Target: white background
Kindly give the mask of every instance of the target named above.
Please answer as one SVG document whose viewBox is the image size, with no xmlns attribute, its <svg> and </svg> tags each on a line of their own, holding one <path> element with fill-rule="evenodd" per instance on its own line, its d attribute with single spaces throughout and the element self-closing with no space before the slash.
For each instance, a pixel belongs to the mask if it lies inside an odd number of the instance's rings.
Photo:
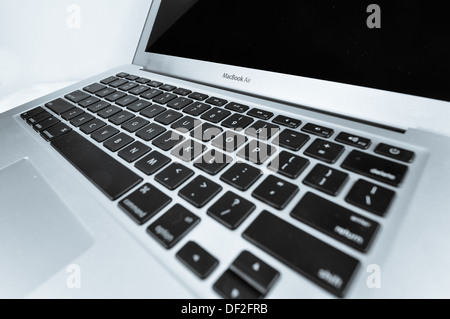
<svg viewBox="0 0 450 319">
<path fill-rule="evenodd" d="M 152 0 L 0 0 L 0 112 L 19 105 L 72 83 L 120 65 L 131 63 Z"/>
</svg>

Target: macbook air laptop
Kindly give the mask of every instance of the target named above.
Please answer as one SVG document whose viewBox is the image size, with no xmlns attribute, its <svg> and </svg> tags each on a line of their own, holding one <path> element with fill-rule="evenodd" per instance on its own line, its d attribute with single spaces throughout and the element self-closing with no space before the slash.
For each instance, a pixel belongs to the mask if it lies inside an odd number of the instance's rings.
<svg viewBox="0 0 450 319">
<path fill-rule="evenodd" d="M 450 92 L 446 78 L 450 72 L 448 35 L 450 25 L 443 15 L 444 9 L 414 1 L 373 5 L 366 3 L 301 1 L 265 2 L 257 1 L 153 0 L 133 62 L 114 69 L 0 114 L 0 298 L 372 298 L 449 297 L 450 157 Z"/>
</svg>

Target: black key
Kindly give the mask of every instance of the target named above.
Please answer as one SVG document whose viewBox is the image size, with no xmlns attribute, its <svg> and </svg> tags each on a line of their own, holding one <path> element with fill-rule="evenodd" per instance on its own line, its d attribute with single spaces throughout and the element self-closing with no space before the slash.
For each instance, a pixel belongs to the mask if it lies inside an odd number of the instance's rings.
<svg viewBox="0 0 450 319">
<path fill-rule="evenodd" d="M 239 114 L 233 114 L 233 115 L 229 117 L 229 118 L 222 122 L 222 126 L 233 129 L 237 131 L 240 131 L 244 129 L 248 126 L 254 121 L 252 118 Z"/>
<path fill-rule="evenodd" d="M 176 89 L 176 87 L 168 84 L 165 84 L 159 87 L 161 90 L 168 91 L 172 91 Z"/>
<path fill-rule="evenodd" d="M 156 117 L 155 120 L 156 121 L 164 125 L 168 125 L 174 122 L 182 117 L 182 114 L 172 110 L 168 110 Z"/>
<path fill-rule="evenodd" d="M 215 175 L 225 168 L 229 163 L 233 162 L 233 158 L 215 150 L 211 149 L 200 157 L 195 161 L 194 166 L 198 168 L 211 175 Z"/>
<path fill-rule="evenodd" d="M 124 91 L 128 91 L 138 86 L 138 84 L 133 82 L 127 82 L 129 83 L 125 83 L 125 84 L 120 86 L 119 89 Z"/>
<path fill-rule="evenodd" d="M 79 108 L 75 108 L 62 114 L 61 116 L 64 120 L 68 120 L 68 121 L 76 117 L 85 113 L 85 111 Z"/>
<path fill-rule="evenodd" d="M 249 135 L 256 138 L 264 140 L 268 140 L 273 136 L 279 132 L 280 128 L 279 126 L 269 123 L 262 121 L 258 121 L 255 123 L 245 131 L 245 134 Z"/>
<path fill-rule="evenodd" d="M 258 169 L 245 163 L 240 163 L 236 163 L 228 170 L 221 176 L 221 180 L 227 183 L 240 190 L 245 191 L 248 189 L 260 178 L 262 174 L 261 170 Z"/>
<path fill-rule="evenodd" d="M 103 129 L 98 130 L 91 135 L 92 138 L 99 143 L 104 141 L 117 134 L 120 131 L 113 127 L 108 125 L 108 126 L 101 128 Z"/>
<path fill-rule="evenodd" d="M 279 210 L 284 209 L 298 192 L 299 192 L 299 188 L 295 185 L 291 183 L 285 181 L 273 175 L 270 175 L 253 191 L 252 196 L 273 207 Z"/>
<path fill-rule="evenodd" d="M 371 144 L 371 140 L 366 138 L 361 137 L 356 135 L 347 133 L 345 132 L 341 132 L 336 138 L 335 140 L 342 143 L 356 147 L 363 149 L 367 149 Z"/>
<path fill-rule="evenodd" d="M 27 123 L 30 125 L 34 125 L 47 119 L 53 116 L 48 112 L 46 111 L 43 112 L 38 114 L 34 116 L 30 117 L 27 119 Z"/>
<path fill-rule="evenodd" d="M 166 105 L 169 107 L 178 110 L 185 108 L 185 107 L 193 102 L 193 100 L 182 97 L 180 97 L 173 100 Z"/>
<path fill-rule="evenodd" d="M 98 83 L 94 83 L 82 89 L 92 94 L 96 94 L 95 93 L 100 91 L 106 88 L 107 87 L 103 85 Z"/>
<path fill-rule="evenodd" d="M 104 109 L 109 106 L 111 106 L 110 104 L 104 101 L 100 101 L 100 102 L 94 104 L 88 107 L 88 110 L 91 112 L 96 113 Z"/>
<path fill-rule="evenodd" d="M 152 99 L 156 103 L 162 104 L 165 104 L 177 98 L 177 96 L 173 94 L 169 93 L 163 93 Z"/>
<path fill-rule="evenodd" d="M 232 230 L 237 229 L 255 209 L 256 207 L 253 203 L 237 195 L 232 192 L 228 192 L 224 195 L 213 205 L 207 211 L 208 215 L 215 219 L 222 224 L 228 228 Z"/>
<path fill-rule="evenodd" d="M 308 159 L 300 157 L 296 155 L 283 151 L 268 165 L 268 168 L 280 174 L 292 179 L 296 179 L 306 168 L 310 162 Z"/>
<path fill-rule="evenodd" d="M 185 89 L 181 88 L 177 88 L 172 92 L 178 95 L 185 96 L 191 93 L 192 93 L 192 91 Z"/>
<path fill-rule="evenodd" d="M 91 96 L 91 97 L 88 98 L 80 102 L 79 101 L 79 105 L 85 108 L 86 108 L 92 105 L 93 104 L 100 102 L 100 99 Z"/>
<path fill-rule="evenodd" d="M 186 133 L 194 129 L 194 128 L 202 123 L 201 121 L 192 117 L 188 116 L 185 116 L 179 120 L 171 125 L 171 129 L 172 128 L 179 131 L 183 133 Z"/>
<path fill-rule="evenodd" d="M 123 72 L 119 73 L 115 76 L 122 78 L 124 78 L 128 76 L 130 74 Z"/>
<path fill-rule="evenodd" d="M 264 120 L 268 120 L 274 116 L 274 114 L 270 112 L 255 108 L 254 108 L 247 113 L 247 115 L 258 118 Z"/>
<path fill-rule="evenodd" d="M 119 207 L 138 224 L 141 225 L 145 223 L 170 203 L 172 199 L 152 185 L 148 183 L 142 186 L 134 192 L 119 202 Z"/>
<path fill-rule="evenodd" d="M 291 212 L 291 216 L 353 248 L 366 253 L 379 228 L 378 223 L 353 212 L 330 201 L 324 199 L 312 193 L 308 192 Z"/>
<path fill-rule="evenodd" d="M 143 98 L 150 100 L 158 96 L 163 93 L 163 91 L 155 89 L 151 89 L 140 95 Z"/>
<path fill-rule="evenodd" d="M 307 123 L 302 129 L 302 131 L 322 137 L 327 138 L 328 138 L 332 136 L 334 132 L 334 130 L 329 128 L 310 123 Z"/>
<path fill-rule="evenodd" d="M 101 83 L 106 84 L 106 85 L 115 81 L 118 80 L 118 77 L 112 76 L 110 77 L 109 77 L 100 81 Z"/>
<path fill-rule="evenodd" d="M 103 127 L 106 126 L 106 123 L 98 119 L 93 119 L 93 120 L 87 123 L 80 127 L 80 129 L 83 133 L 88 134 L 90 134 Z"/>
<path fill-rule="evenodd" d="M 167 249 L 171 248 L 185 236 L 200 222 L 200 218 L 195 215 L 180 205 L 178 203 L 170 209 L 147 228 L 147 232 L 151 235 L 162 245 Z"/>
<path fill-rule="evenodd" d="M 115 92 L 105 97 L 105 99 L 111 102 L 114 102 L 120 99 L 125 96 L 126 96 L 126 93 L 122 92 Z"/>
<path fill-rule="evenodd" d="M 142 171 L 143 172 L 148 175 L 152 175 L 153 174 L 166 165 L 171 161 L 169 158 L 163 155 L 156 151 L 153 151 L 135 164 L 135 167 Z"/>
<path fill-rule="evenodd" d="M 94 116 L 86 113 L 81 115 L 71 120 L 70 123 L 76 127 L 79 127 L 85 124 L 94 119 Z"/>
<path fill-rule="evenodd" d="M 108 84 L 108 85 L 112 87 L 117 88 L 127 83 L 128 83 L 128 81 L 124 79 L 119 79 L 117 80 L 112 82 Z"/>
<path fill-rule="evenodd" d="M 21 116 L 22 119 L 26 120 L 31 117 L 38 115 L 40 113 L 44 112 L 44 109 L 42 107 L 38 107 L 36 108 L 35 108 L 26 112 L 22 113 Z"/>
<path fill-rule="evenodd" d="M 197 276 L 202 279 L 206 279 L 219 264 L 218 260 L 197 244 L 195 242 L 189 241 L 186 245 L 177 252 L 176 257 Z"/>
<path fill-rule="evenodd" d="M 167 151 L 171 149 L 180 143 L 185 139 L 183 136 L 176 133 L 172 131 L 167 131 L 167 132 L 155 139 L 152 143 L 155 146 L 163 150 L 163 151 Z"/>
<path fill-rule="evenodd" d="M 325 243 L 285 221 L 264 210 L 257 218 L 247 229 L 243 234 L 243 237 L 288 266 L 295 271 L 309 279 L 325 289 L 339 297 L 343 297 L 347 289 L 359 266 L 359 261 L 348 255 Z"/>
<path fill-rule="evenodd" d="M 139 77 L 134 75 L 127 75 L 126 78 L 127 79 L 131 81 L 134 81 L 139 79 Z"/>
<path fill-rule="evenodd" d="M 122 111 L 123 110 L 119 107 L 112 105 L 103 109 L 97 113 L 100 117 L 105 118 L 105 119 L 110 117 Z"/>
<path fill-rule="evenodd" d="M 66 125 L 62 123 L 59 123 L 49 128 L 44 130 L 40 133 L 43 138 L 47 141 L 51 141 L 71 131 L 72 129 Z"/>
<path fill-rule="evenodd" d="M 118 113 L 109 118 L 109 121 L 114 124 L 116 125 L 120 125 L 131 119 L 135 117 L 135 115 L 134 114 L 127 111 L 122 111 Z"/>
<path fill-rule="evenodd" d="M 288 117 L 281 115 L 280 115 L 273 119 L 274 124 L 275 123 L 278 124 L 291 128 L 296 128 L 300 126 L 302 122 L 299 120 Z"/>
<path fill-rule="evenodd" d="M 68 111 L 74 108 L 75 106 L 72 104 L 60 98 L 46 104 L 45 106 L 58 115 L 59 115 Z"/>
<path fill-rule="evenodd" d="M 60 120 L 52 116 L 38 123 L 33 125 L 33 128 L 38 132 L 42 131 L 49 128 L 54 125 L 59 123 L 60 121 Z"/>
<path fill-rule="evenodd" d="M 204 142 L 208 142 L 212 140 L 218 136 L 223 130 L 222 128 L 213 125 L 207 122 L 201 124 L 201 125 L 197 127 L 191 132 L 191 136 L 195 138 Z"/>
<path fill-rule="evenodd" d="M 140 114 L 148 118 L 153 118 L 167 110 L 163 107 L 155 104 L 156 105 L 152 105 L 142 111 Z"/>
<path fill-rule="evenodd" d="M 230 267 L 230 270 L 243 279 L 262 294 L 262 295 L 266 295 L 279 277 L 280 273 L 257 257 L 247 251 L 243 251 L 232 264 Z"/>
<path fill-rule="evenodd" d="M 381 143 L 375 148 L 374 152 L 400 161 L 401 161 L 409 163 L 412 162 L 415 156 L 415 153 L 404 149 L 389 145 L 387 144 Z"/>
<path fill-rule="evenodd" d="M 385 183 L 391 185 L 396 186 L 400 185 L 408 169 L 407 166 L 400 164 L 378 157 L 358 151 L 354 150 L 347 157 L 341 165 L 344 168 L 362 175 Z"/>
<path fill-rule="evenodd" d="M 212 142 L 213 145 L 228 152 L 233 152 L 243 145 L 248 139 L 247 137 L 233 132 L 231 131 L 226 131 L 226 132 L 217 138 Z"/>
<path fill-rule="evenodd" d="M 152 87 L 158 87 L 163 85 L 163 83 L 161 82 L 155 81 L 151 81 L 148 83 L 146 84 Z"/>
<path fill-rule="evenodd" d="M 111 88 L 106 88 L 96 93 L 96 95 L 102 98 L 103 98 L 112 94 L 117 91 Z"/>
<path fill-rule="evenodd" d="M 193 116 L 198 116 L 202 114 L 211 108 L 211 107 L 203 103 L 198 102 L 194 102 L 196 103 L 191 104 L 182 111 Z"/>
<path fill-rule="evenodd" d="M 227 270 L 216 282 L 212 288 L 222 297 L 226 299 L 258 299 L 262 297 L 261 293 L 256 290 L 246 282 L 230 270 Z"/>
<path fill-rule="evenodd" d="M 135 161 L 146 154 L 151 151 L 151 148 L 142 143 L 138 141 L 137 141 L 123 149 L 118 153 L 118 156 L 122 158 L 126 161 L 130 163 Z"/>
<path fill-rule="evenodd" d="M 136 135 L 146 141 L 149 141 L 155 138 L 166 131 L 167 130 L 163 127 L 155 123 L 153 123 L 143 128 L 136 133 Z"/>
<path fill-rule="evenodd" d="M 90 95 L 82 91 L 78 90 L 66 95 L 65 94 L 65 98 L 75 103 L 77 103 L 90 97 Z"/>
<path fill-rule="evenodd" d="M 354 185 L 345 199 L 348 202 L 352 204 L 365 210 L 380 216 L 384 216 L 388 210 L 395 196 L 395 192 L 375 184 L 359 179 Z"/>
<path fill-rule="evenodd" d="M 222 190 L 221 186 L 211 181 L 203 176 L 200 175 L 195 178 L 179 191 L 178 195 L 196 207 L 199 208 L 203 207 L 209 202 Z"/>
<path fill-rule="evenodd" d="M 221 107 L 228 103 L 226 100 L 215 97 L 210 97 L 205 101 L 206 103 Z"/>
<path fill-rule="evenodd" d="M 344 151 L 346 149 L 341 145 L 334 143 L 321 139 L 317 139 L 305 150 L 304 154 L 320 160 L 324 161 L 328 163 L 335 163 Z"/>
<path fill-rule="evenodd" d="M 142 78 L 142 77 L 138 79 L 137 78 L 136 82 L 141 84 L 145 84 L 149 82 L 150 82 L 150 80 L 146 78 Z"/>
<path fill-rule="evenodd" d="M 145 108 L 149 107 L 151 104 L 150 102 L 142 100 L 138 100 L 133 103 L 127 106 L 127 109 L 132 111 L 135 112 L 139 112 Z"/>
<path fill-rule="evenodd" d="M 306 143 L 310 138 L 308 135 L 288 129 L 286 129 L 276 137 L 274 138 L 273 143 L 280 146 L 290 150 L 297 151 L 301 149 Z"/>
<path fill-rule="evenodd" d="M 204 100 L 208 98 L 208 95 L 203 94 L 196 92 L 192 93 L 187 97 L 194 99 L 194 100 L 198 100 L 200 101 Z"/>
<path fill-rule="evenodd" d="M 252 140 L 243 148 L 237 153 L 237 156 L 245 159 L 255 164 L 259 165 L 263 163 L 271 156 L 276 152 L 276 148 L 270 145 L 261 142 L 257 140 Z"/>
<path fill-rule="evenodd" d="M 117 105 L 122 106 L 127 106 L 132 103 L 138 100 L 138 98 L 133 96 L 127 95 L 123 97 L 115 102 Z"/>
<path fill-rule="evenodd" d="M 231 114 L 231 112 L 226 110 L 215 107 L 213 108 L 202 115 L 201 118 L 202 119 L 209 121 L 213 123 L 218 123 L 220 122 Z"/>
<path fill-rule="evenodd" d="M 319 190 L 333 196 L 337 196 L 347 180 L 348 180 L 348 174 L 328 167 L 318 163 L 303 181 L 303 183 L 309 186 Z"/>
<path fill-rule="evenodd" d="M 142 178 L 137 175 L 126 167 L 77 133 L 72 131 L 52 141 L 51 145 L 96 186 L 101 190 L 112 200 L 114 200 L 121 196 L 142 181 Z"/>
<path fill-rule="evenodd" d="M 142 128 L 148 124 L 150 122 L 140 117 L 137 117 L 130 120 L 122 125 L 122 128 L 132 133 Z"/>
<path fill-rule="evenodd" d="M 233 102 L 231 102 L 225 106 L 226 109 L 231 110 L 235 112 L 242 113 L 246 112 L 249 108 L 248 106 Z"/>
<path fill-rule="evenodd" d="M 173 190 L 177 188 L 189 178 L 194 175 L 194 172 L 190 169 L 178 163 L 172 163 L 171 165 L 155 176 L 155 180 L 157 181 L 170 190 Z"/>
<path fill-rule="evenodd" d="M 176 157 L 183 161 L 188 162 L 192 161 L 195 158 L 204 152 L 203 151 L 207 148 L 204 145 L 197 142 L 193 140 L 188 140 L 176 147 L 171 151 L 171 154 Z"/>
<path fill-rule="evenodd" d="M 123 133 L 119 133 L 119 134 L 111 138 L 104 143 L 104 146 L 113 152 L 115 152 L 129 144 L 133 142 L 135 140 L 134 139 L 127 135 Z"/>
<path fill-rule="evenodd" d="M 130 94 L 136 95 L 140 95 L 149 90 L 150 88 L 148 86 L 142 85 L 140 85 L 130 90 L 129 91 Z"/>
</svg>

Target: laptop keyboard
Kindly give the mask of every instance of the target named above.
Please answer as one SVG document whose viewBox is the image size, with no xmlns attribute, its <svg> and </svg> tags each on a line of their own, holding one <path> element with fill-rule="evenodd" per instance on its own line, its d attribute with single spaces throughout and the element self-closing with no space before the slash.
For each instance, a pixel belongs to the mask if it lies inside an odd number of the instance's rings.
<svg viewBox="0 0 450 319">
<path fill-rule="evenodd" d="M 244 238 L 293 270 L 336 296 L 343 297 L 360 265 L 358 260 L 279 217 L 277 213 L 287 207 L 302 188 L 309 189 L 289 213 L 291 221 L 299 221 L 361 253 L 369 251 L 380 227 L 379 223 L 332 201 L 340 195 L 349 204 L 377 216 L 386 215 L 415 155 L 412 151 L 382 143 L 376 146 L 373 153 L 368 150 L 372 143 L 369 138 L 281 115 L 235 102 L 125 73 L 120 73 L 21 114 L 24 120 L 112 201 L 119 199 L 118 207 L 140 226 L 155 218 L 146 228 L 149 235 L 166 249 L 174 247 L 202 221 L 198 212 L 189 206 L 206 209 L 206 218 L 211 218 L 231 231 L 236 230 L 256 209 L 258 201 L 272 208 L 274 212 L 264 211 L 241 233 Z M 280 277 L 279 271 L 248 251 L 236 251 L 237 258 L 223 274 L 218 274 L 213 289 L 221 296 L 227 298 L 260 298 L 265 296 Z M 198 243 L 190 241 L 183 247 L 177 247 L 176 258 L 202 280 L 213 274 L 220 261 Z M 171 205 L 172 199 L 172 190 L 188 205 Z M 351 150 L 339 166 L 335 165 L 347 149 Z M 341 190 L 351 181 L 353 186 L 346 195 Z M 145 183 L 146 176 L 153 175 L 156 183 Z M 250 198 L 241 193 L 255 186 Z M 349 177 L 349 171 L 361 177 L 353 182 Z M 232 191 L 223 192 L 225 185 L 231 185 Z M 137 171 L 130 169 L 128 163 L 133 163 Z M 219 182 L 211 180 L 215 176 L 220 176 Z"/>
</svg>

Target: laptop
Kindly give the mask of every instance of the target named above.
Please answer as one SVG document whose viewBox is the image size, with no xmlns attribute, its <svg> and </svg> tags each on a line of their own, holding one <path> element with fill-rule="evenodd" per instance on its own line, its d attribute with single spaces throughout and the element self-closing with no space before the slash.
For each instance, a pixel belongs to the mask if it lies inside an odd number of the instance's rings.
<svg viewBox="0 0 450 319">
<path fill-rule="evenodd" d="M 445 11 L 413 1 L 406 7 L 391 2 L 386 4 L 288 1 L 283 3 L 253 1 L 153 0 L 133 61 L 18 107 L 0 115 L 0 254 L 0 298 L 376 298 L 449 297 L 449 199 L 450 153 L 450 92 L 445 78 L 449 71 L 448 19 L 438 19 Z"/>
</svg>

